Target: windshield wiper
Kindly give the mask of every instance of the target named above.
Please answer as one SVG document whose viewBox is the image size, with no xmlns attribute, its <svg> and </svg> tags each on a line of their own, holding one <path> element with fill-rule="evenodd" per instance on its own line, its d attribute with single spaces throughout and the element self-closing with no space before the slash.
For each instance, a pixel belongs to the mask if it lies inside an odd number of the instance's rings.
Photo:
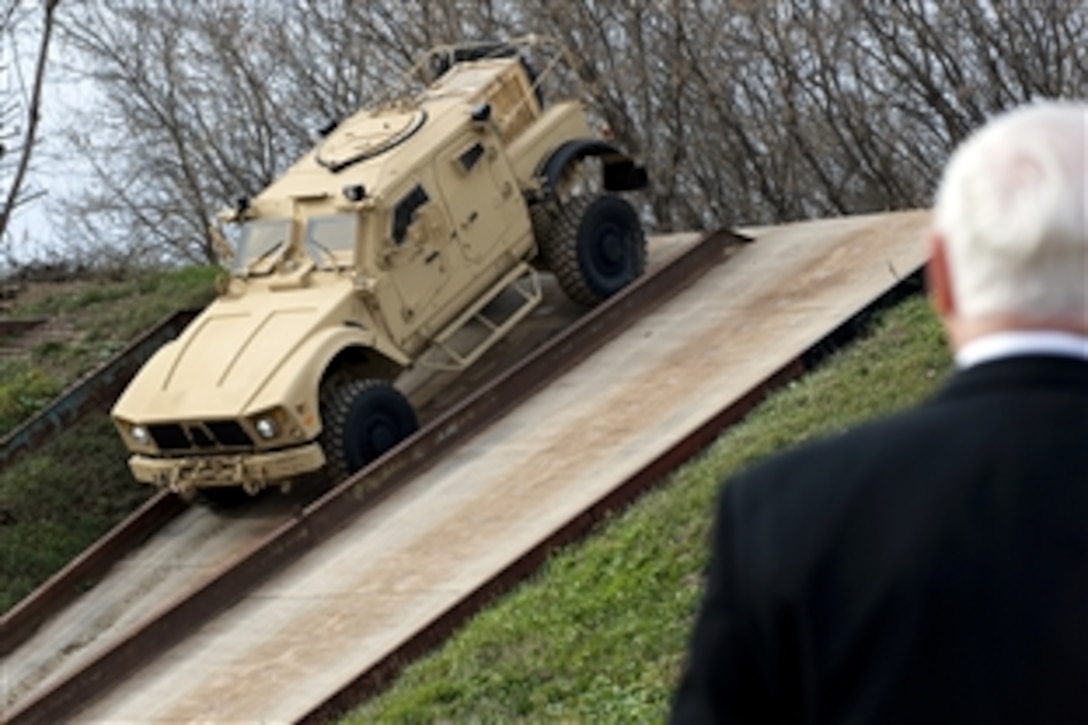
<svg viewBox="0 0 1088 725">
<path fill-rule="evenodd" d="M 275 252 L 281 249 L 284 245 L 284 241 L 280 241 L 271 246 L 255 258 L 247 262 L 244 270 L 247 275 L 253 268 L 270 257 Z"/>
<path fill-rule="evenodd" d="M 341 264 L 333 252 L 327 246 L 313 238 L 309 238 L 306 242 L 308 246 L 312 246 L 316 248 L 325 255 L 331 266 L 334 271 L 338 271 L 341 267 Z"/>
</svg>

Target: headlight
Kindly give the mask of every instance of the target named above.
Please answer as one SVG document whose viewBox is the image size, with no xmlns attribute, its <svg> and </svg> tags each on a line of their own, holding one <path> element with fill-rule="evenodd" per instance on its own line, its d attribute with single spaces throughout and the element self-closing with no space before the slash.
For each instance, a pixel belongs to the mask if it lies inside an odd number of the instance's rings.
<svg viewBox="0 0 1088 725">
<path fill-rule="evenodd" d="M 150 436 L 147 428 L 141 425 L 135 425 L 131 427 L 130 432 L 133 439 L 140 445 L 148 445 L 150 442 Z"/>
<path fill-rule="evenodd" d="M 270 417 L 260 417 L 254 423 L 255 429 L 262 438 L 269 440 L 275 438 L 278 432 L 275 421 Z"/>
</svg>

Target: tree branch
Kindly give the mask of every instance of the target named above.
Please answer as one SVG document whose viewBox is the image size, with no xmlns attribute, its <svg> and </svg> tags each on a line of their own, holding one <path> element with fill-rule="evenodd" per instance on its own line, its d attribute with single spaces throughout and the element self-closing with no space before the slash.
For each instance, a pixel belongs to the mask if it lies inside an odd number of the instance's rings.
<svg viewBox="0 0 1088 725">
<path fill-rule="evenodd" d="M 17 167 L 3 206 L 0 210 L 0 240 L 3 239 L 15 209 L 18 205 L 21 191 L 29 165 L 36 139 L 39 122 L 42 91 L 50 41 L 54 24 L 54 12 L 60 0 L 47 0 L 43 5 L 42 29 L 37 53 L 32 92 L 27 111 L 27 127 Z"/>
</svg>

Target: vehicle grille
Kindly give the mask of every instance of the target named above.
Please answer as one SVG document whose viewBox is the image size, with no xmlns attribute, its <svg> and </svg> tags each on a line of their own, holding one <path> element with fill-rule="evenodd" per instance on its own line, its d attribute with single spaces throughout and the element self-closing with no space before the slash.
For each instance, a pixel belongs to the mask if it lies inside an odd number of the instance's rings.
<svg viewBox="0 0 1088 725">
<path fill-rule="evenodd" d="M 231 448 L 251 448 L 253 443 L 251 438 L 237 421 L 208 421 L 177 424 L 161 424 L 148 426 L 148 430 L 157 447 L 162 451 L 171 452 Z"/>
</svg>

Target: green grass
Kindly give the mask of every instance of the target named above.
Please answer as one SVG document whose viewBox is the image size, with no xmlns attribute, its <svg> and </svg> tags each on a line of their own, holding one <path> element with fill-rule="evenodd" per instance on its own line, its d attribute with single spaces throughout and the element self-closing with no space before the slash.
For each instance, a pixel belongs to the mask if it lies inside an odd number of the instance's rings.
<svg viewBox="0 0 1088 725">
<path fill-rule="evenodd" d="M 43 370 L 18 361 L 0 361 L 0 420 L 0 435 L 9 430 L 51 401 L 63 388 L 62 381 Z"/>
<path fill-rule="evenodd" d="M 0 473 L 0 612 L 10 608 L 150 496 L 151 488 L 135 483 L 126 466 L 128 455 L 103 409 L 57 437 L 46 446 Z M 52 400 L 62 390 L 126 345 L 128 341 L 177 309 L 203 306 L 214 296 L 215 267 L 197 267 L 171 271 L 135 273 L 128 279 L 36 285 L 17 301 L 10 317 L 48 317 L 64 319 L 75 331 L 71 339 L 42 342 L 22 355 L 0 361 L 0 437 Z"/>
<path fill-rule="evenodd" d="M 151 490 L 134 482 L 126 466 L 128 455 L 106 415 L 102 413 L 86 419 L 51 442 L 44 448 L 0 472 L 0 611 L 6 611 L 74 557 L 150 496 Z"/>
<path fill-rule="evenodd" d="M 915 296 L 883 314 L 869 336 L 838 354 L 814 373 L 772 396 L 740 425 L 725 433 L 714 445 L 625 512 L 602 525 L 590 538 L 559 553 L 536 575 L 465 625 L 436 653 L 408 667 L 390 691 L 363 705 L 345 720 L 350 723 L 513 722 L 549 722 L 622 723 L 663 721 L 680 669 L 702 583 L 713 504 L 721 480 L 751 462 L 804 439 L 841 429 L 863 419 L 907 406 L 930 394 L 951 367 L 937 322 L 925 301 Z"/>
<path fill-rule="evenodd" d="M 49 402 L 66 387 L 122 349 L 133 338 L 178 309 L 205 306 L 214 297 L 214 280 L 219 271 L 216 267 L 204 266 L 174 270 L 133 272 L 129 278 L 118 280 L 97 279 L 68 283 L 36 285 L 25 297 L 17 299 L 8 316 L 15 318 L 47 317 L 65 322 L 74 332 L 68 339 L 43 341 L 23 354 L 0 361 L 0 436 L 6 434 L 20 422 Z"/>
</svg>

